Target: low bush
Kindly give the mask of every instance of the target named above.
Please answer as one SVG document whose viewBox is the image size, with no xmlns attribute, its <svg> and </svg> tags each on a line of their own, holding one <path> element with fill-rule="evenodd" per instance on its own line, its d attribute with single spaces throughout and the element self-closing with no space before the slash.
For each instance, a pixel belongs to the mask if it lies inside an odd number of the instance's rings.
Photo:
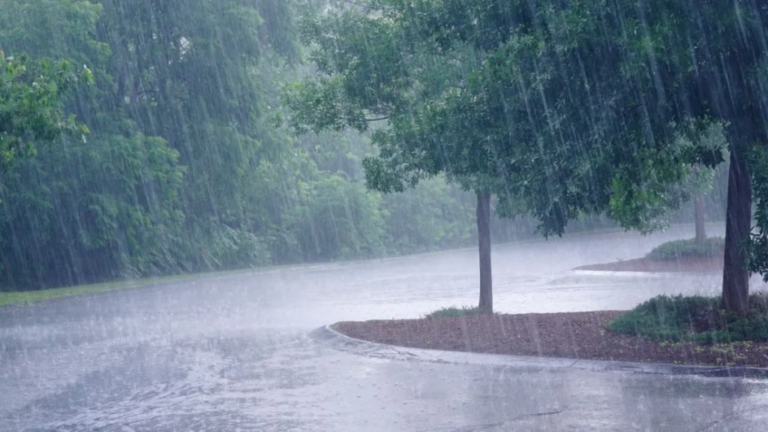
<svg viewBox="0 0 768 432">
<path fill-rule="evenodd" d="M 768 341 L 768 294 L 752 294 L 749 309 L 745 315 L 735 315 L 725 312 L 721 307 L 721 299 L 717 297 L 691 296 L 659 296 L 645 302 L 628 312 L 619 316 L 606 327 L 616 333 L 633 336 L 638 336 L 663 341 L 676 341 L 707 343 L 722 343 L 744 341 Z"/>
<path fill-rule="evenodd" d="M 478 307 L 471 307 L 465 306 L 463 307 L 452 307 L 442 308 L 434 311 L 424 316 L 424 318 L 429 319 L 451 318 L 471 316 L 482 314 L 481 313 Z"/>
<path fill-rule="evenodd" d="M 674 260 L 685 257 L 700 257 L 705 258 L 722 256 L 724 249 L 724 239 L 720 237 L 711 237 L 699 243 L 693 239 L 689 240 L 681 240 L 666 242 L 655 248 L 645 256 L 649 259 L 660 261 Z"/>
</svg>

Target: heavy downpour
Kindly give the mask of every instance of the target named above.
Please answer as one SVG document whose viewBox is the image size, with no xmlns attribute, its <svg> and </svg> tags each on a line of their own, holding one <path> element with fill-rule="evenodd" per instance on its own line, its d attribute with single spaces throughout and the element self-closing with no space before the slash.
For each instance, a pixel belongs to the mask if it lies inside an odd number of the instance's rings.
<svg viewBox="0 0 768 432">
<path fill-rule="evenodd" d="M 0 432 L 373 431 L 453 432 L 492 431 L 764 431 L 768 415 L 768 2 L 749 0 L 0 0 Z"/>
</svg>

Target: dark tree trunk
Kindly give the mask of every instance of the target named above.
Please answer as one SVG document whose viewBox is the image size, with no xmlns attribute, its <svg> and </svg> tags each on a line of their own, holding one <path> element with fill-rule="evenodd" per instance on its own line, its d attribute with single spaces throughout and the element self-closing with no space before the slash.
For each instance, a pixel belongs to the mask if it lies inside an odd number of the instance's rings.
<svg viewBox="0 0 768 432">
<path fill-rule="evenodd" d="M 702 195 L 696 195 L 694 198 L 694 206 L 695 228 L 695 241 L 700 244 L 706 240 L 705 221 L 704 215 L 703 200 Z"/>
<path fill-rule="evenodd" d="M 751 230 L 751 205 L 752 195 L 749 172 L 744 160 L 732 150 L 730 160 L 727 207 L 723 280 L 723 306 L 727 311 L 742 314 L 747 310 L 749 289 L 749 272 L 747 266 L 747 255 L 744 244 L 748 241 Z"/>
<path fill-rule="evenodd" d="M 490 204 L 491 194 L 486 192 L 477 192 L 477 211 L 476 215 L 478 231 L 479 247 L 480 281 L 480 289 L 479 308 L 481 313 L 486 314 L 493 314 L 492 279 L 491 252 L 490 217 Z"/>
</svg>

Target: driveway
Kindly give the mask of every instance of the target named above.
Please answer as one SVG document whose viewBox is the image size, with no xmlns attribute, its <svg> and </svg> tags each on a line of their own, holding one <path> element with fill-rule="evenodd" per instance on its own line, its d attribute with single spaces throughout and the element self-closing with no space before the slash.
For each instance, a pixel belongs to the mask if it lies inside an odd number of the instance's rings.
<svg viewBox="0 0 768 432">
<path fill-rule="evenodd" d="M 392 259 L 321 265 L 218 277 L 107 294 L 53 301 L 32 307 L 0 309 L 0 431 L 506 431 L 567 430 L 644 431 L 765 430 L 768 414 L 768 384 L 758 381 L 545 368 L 387 360 L 338 351 L 307 336 L 311 330 L 335 321 L 416 317 L 442 306 L 474 304 L 477 296 L 477 256 L 472 249 Z M 639 257 L 664 240 L 691 236 L 692 228 L 682 227 L 652 237 L 614 233 L 496 246 L 493 257 L 496 310 L 511 313 L 624 309 L 659 293 L 716 293 L 720 275 L 613 275 L 572 272 L 575 266 Z"/>
</svg>

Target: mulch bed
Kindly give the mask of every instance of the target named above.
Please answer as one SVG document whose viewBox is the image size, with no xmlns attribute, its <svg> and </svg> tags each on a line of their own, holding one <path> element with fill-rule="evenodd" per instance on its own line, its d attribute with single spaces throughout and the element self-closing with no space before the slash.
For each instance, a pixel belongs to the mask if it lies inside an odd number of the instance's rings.
<svg viewBox="0 0 768 432">
<path fill-rule="evenodd" d="M 627 260 L 604 264 L 589 265 L 576 268 L 575 270 L 609 271 L 626 272 L 690 272 L 694 273 L 709 272 L 720 272 L 723 268 L 723 256 L 709 258 L 701 257 L 684 257 L 673 260 L 658 261 L 645 258 Z"/>
<path fill-rule="evenodd" d="M 342 322 L 332 325 L 333 329 L 353 338 L 380 343 L 408 347 L 469 352 L 582 359 L 664 363 L 670 364 L 768 367 L 768 343 L 740 343 L 709 345 L 686 343 L 667 343 L 614 334 L 605 328 L 605 324 L 619 315 L 622 311 L 603 311 L 599 312 L 540 314 L 477 316 L 454 318 L 352 322 Z"/>
</svg>

